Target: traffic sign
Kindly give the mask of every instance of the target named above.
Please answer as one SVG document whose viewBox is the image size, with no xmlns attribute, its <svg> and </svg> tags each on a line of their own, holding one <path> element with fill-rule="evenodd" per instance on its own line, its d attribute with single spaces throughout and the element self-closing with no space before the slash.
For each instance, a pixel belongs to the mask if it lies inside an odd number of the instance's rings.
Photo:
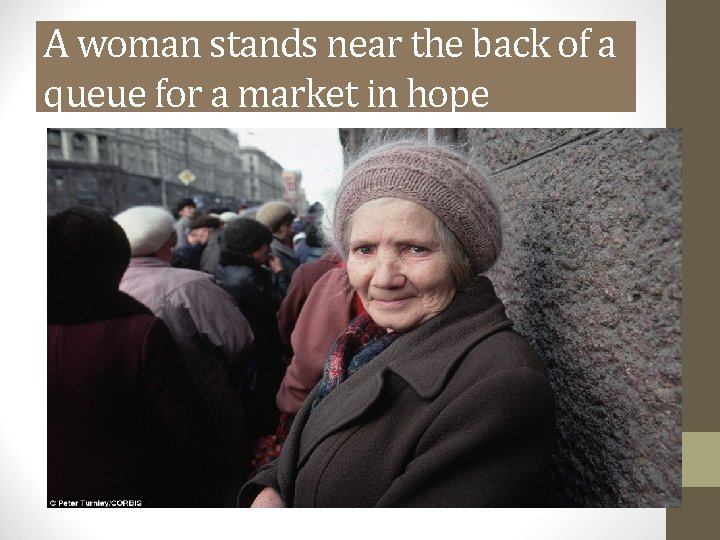
<svg viewBox="0 0 720 540">
<path fill-rule="evenodd" d="M 185 169 L 179 173 L 177 177 L 183 184 L 187 186 L 191 183 L 196 179 L 196 177 L 189 169 Z"/>
</svg>

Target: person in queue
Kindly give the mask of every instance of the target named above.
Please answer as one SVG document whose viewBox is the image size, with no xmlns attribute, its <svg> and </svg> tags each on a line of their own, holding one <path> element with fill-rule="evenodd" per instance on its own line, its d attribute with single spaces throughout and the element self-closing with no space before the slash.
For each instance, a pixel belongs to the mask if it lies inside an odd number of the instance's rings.
<svg viewBox="0 0 720 540">
<path fill-rule="evenodd" d="M 338 335 L 342 333 L 356 316 L 365 311 L 357 293 L 350 285 L 347 270 L 344 264 L 324 273 L 312 287 L 300 311 L 289 339 L 290 360 L 276 396 L 276 402 L 281 415 L 286 415 L 291 422 L 318 381 L 322 378 L 326 353 Z M 293 278 L 291 290 L 304 266 L 319 262 L 315 261 L 300 266 Z M 278 313 L 278 320 L 280 325 L 284 305 Z"/>
<path fill-rule="evenodd" d="M 257 507 L 430 507 L 543 506 L 549 503 L 551 458 L 555 424 L 555 403 L 546 368 L 529 343 L 514 331 L 490 280 L 483 275 L 498 259 L 502 243 L 500 212 L 481 173 L 463 158 L 442 147 L 407 141 L 387 144 L 367 153 L 347 169 L 335 200 L 333 225 L 336 244 L 346 260 L 350 284 L 358 292 L 367 313 L 355 318 L 329 349 L 322 378 L 300 408 L 279 458 L 262 469 L 239 491 L 238 505 Z"/>
<path fill-rule="evenodd" d="M 187 237 L 190 231 L 190 223 L 197 213 L 197 208 L 193 198 L 185 198 L 177 202 L 175 209 L 175 215 L 177 219 L 174 225 L 174 227 L 176 234 L 176 242 L 175 249 L 188 245 Z"/>
<path fill-rule="evenodd" d="M 219 259 L 219 254 L 222 248 L 221 242 L 223 222 L 219 218 L 206 214 L 197 214 L 191 220 L 185 245 L 174 248 L 172 266 L 176 267 L 202 271 L 208 273 L 214 273 Z"/>
<path fill-rule="evenodd" d="M 281 261 L 284 273 L 288 282 L 299 265 L 294 253 L 292 240 L 293 236 L 293 224 L 296 216 L 289 204 L 281 200 L 273 200 L 263 204 L 256 212 L 255 219 L 270 229 L 273 237 L 270 245 L 273 255 Z"/>
<path fill-rule="evenodd" d="M 279 259 L 273 255 L 270 247 L 273 237 L 269 228 L 254 219 L 240 218 L 228 224 L 225 229 L 223 247 L 215 277 L 218 284 L 233 297 L 250 324 L 255 339 L 247 367 L 240 380 L 242 400 L 247 416 L 251 441 L 274 432 L 280 415 L 275 403 L 275 396 L 285 369 L 282 342 L 279 333 L 276 314 L 280 305 L 288 290 L 288 280 L 282 271 L 283 267 Z"/>
<path fill-rule="evenodd" d="M 145 305 L 166 324 L 178 347 L 179 358 L 194 382 L 211 416 L 222 443 L 215 450 L 214 461 L 222 467 L 224 479 L 223 505 L 233 504 L 237 491 L 249 474 L 251 456 L 245 414 L 240 402 L 240 397 L 233 384 L 233 377 L 243 372 L 249 362 L 254 336 L 250 325 L 231 296 L 214 282 L 213 276 L 201 271 L 171 267 L 175 237 L 171 215 L 162 208 L 151 206 L 135 206 L 121 212 L 113 218 L 122 228 L 130 244 L 130 262 L 120 283 L 120 289 Z"/>
<path fill-rule="evenodd" d="M 48 246 L 47 463 L 47 494 L 49 499 L 138 499 L 147 507 L 218 506 L 222 472 L 214 465 L 217 437 L 208 427 L 210 417 L 193 383 L 180 361 L 176 345 L 165 323 L 137 300 L 119 290 L 118 285 L 130 261 L 131 248 L 123 229 L 106 214 L 77 205 L 48 217 L 47 242 Z"/>
</svg>

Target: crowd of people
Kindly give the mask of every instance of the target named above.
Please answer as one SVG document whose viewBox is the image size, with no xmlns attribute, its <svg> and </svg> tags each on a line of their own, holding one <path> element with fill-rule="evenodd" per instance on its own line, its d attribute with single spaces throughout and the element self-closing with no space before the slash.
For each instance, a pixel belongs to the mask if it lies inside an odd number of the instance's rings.
<svg viewBox="0 0 720 540">
<path fill-rule="evenodd" d="M 526 340 L 516 334 L 485 272 L 495 263 L 502 245 L 501 218 L 483 174 L 450 149 L 404 140 L 371 150 L 347 169 L 334 204 L 332 244 L 324 238 L 318 214 L 302 221 L 285 201 L 268 201 L 252 215 L 226 209 L 200 214 L 193 199 L 180 200 L 173 215 L 158 206 L 134 206 L 112 217 L 84 207 L 72 207 L 48 217 L 48 498 L 140 499 L 153 506 L 541 506 L 548 503 L 555 403 L 544 366 Z"/>
</svg>

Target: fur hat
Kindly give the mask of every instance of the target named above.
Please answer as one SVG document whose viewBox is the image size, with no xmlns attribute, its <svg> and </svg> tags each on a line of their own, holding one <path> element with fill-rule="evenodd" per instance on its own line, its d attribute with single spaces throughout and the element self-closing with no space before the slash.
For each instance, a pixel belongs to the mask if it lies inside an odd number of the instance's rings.
<svg viewBox="0 0 720 540">
<path fill-rule="evenodd" d="M 257 211 L 255 219 L 268 227 L 271 231 L 275 231 L 282 223 L 291 223 L 296 217 L 289 204 L 280 200 L 270 201 L 262 205 Z"/>
<path fill-rule="evenodd" d="M 222 227 L 223 223 L 219 217 L 213 216 L 209 214 L 199 214 L 194 217 L 190 222 L 189 227 L 190 230 L 201 228 L 208 228 L 217 229 Z"/>
<path fill-rule="evenodd" d="M 132 257 L 148 256 L 156 253 L 170 238 L 174 231 L 172 216 L 162 208 L 150 206 L 137 206 L 120 213 L 113 219 L 122 227 L 130 243 Z"/>
<path fill-rule="evenodd" d="M 407 200 L 421 205 L 430 211 L 452 231 L 464 248 L 475 272 L 481 273 L 489 269 L 499 256 L 502 245 L 501 220 L 499 209 L 494 201 L 484 176 L 465 159 L 445 148 L 412 141 L 403 141 L 384 145 L 366 154 L 348 168 L 336 196 L 333 224 L 335 239 L 344 258 L 348 256 L 347 231 L 353 214 L 364 202 L 383 197 L 393 197 Z"/>
<path fill-rule="evenodd" d="M 186 207 L 189 206 L 195 208 L 196 208 L 196 204 L 192 198 L 184 198 L 186 199 L 181 199 L 176 205 L 175 209 L 176 213 L 178 213 Z"/>
<path fill-rule="evenodd" d="M 250 255 L 259 249 L 264 245 L 272 243 L 273 238 L 272 233 L 268 227 L 253 219 L 247 218 L 239 218 L 227 224 L 224 230 L 223 237 L 224 246 L 222 251 L 233 253 L 237 253 L 245 255 Z"/>
</svg>

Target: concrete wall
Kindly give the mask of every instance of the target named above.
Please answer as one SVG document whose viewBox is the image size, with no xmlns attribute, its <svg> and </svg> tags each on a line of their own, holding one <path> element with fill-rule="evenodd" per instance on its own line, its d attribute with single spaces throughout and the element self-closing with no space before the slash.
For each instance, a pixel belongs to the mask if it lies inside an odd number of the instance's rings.
<svg viewBox="0 0 720 540">
<path fill-rule="evenodd" d="M 489 273 L 519 332 L 528 338 L 547 362 L 558 403 L 558 442 L 555 463 L 556 504 L 561 506 L 652 507 L 681 505 L 681 132 L 676 130 L 516 130 L 464 129 L 470 155 L 488 172 L 504 215 L 505 235 L 502 257 Z"/>
</svg>

